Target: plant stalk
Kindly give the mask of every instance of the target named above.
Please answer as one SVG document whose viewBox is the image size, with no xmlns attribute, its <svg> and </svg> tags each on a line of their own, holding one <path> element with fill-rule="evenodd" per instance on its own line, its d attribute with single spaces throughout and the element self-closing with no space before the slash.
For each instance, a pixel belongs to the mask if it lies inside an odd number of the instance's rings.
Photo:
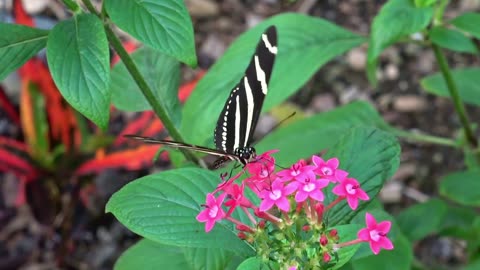
<svg viewBox="0 0 480 270">
<path fill-rule="evenodd" d="M 413 140 L 411 141 L 430 143 L 434 144 L 447 146 L 457 148 L 461 147 L 453 140 L 448 138 L 444 138 L 430 135 L 427 134 L 415 133 L 394 128 L 392 128 L 387 130 L 391 132 L 396 136 L 404 138 L 408 140 Z"/>
<path fill-rule="evenodd" d="M 442 74 L 445 80 L 450 95 L 453 101 L 455 109 L 458 115 L 464 131 L 468 144 L 473 148 L 478 147 L 478 142 L 471 127 L 469 119 L 466 112 L 465 107 L 460 97 L 458 89 L 454 80 L 453 79 L 451 72 L 446 59 L 440 48 L 435 44 L 432 43 L 432 47 L 437 61 Z"/>
</svg>

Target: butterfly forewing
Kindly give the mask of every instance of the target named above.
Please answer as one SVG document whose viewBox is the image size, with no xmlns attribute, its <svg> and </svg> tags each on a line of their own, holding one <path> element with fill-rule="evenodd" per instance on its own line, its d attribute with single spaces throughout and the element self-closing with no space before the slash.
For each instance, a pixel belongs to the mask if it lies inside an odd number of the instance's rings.
<svg viewBox="0 0 480 270">
<path fill-rule="evenodd" d="M 275 26 L 270 26 L 262 35 L 258 43 L 254 54 L 252 57 L 244 75 L 231 92 L 218 119 L 214 135 L 216 148 L 227 153 L 234 153 L 235 149 L 242 148 L 249 146 L 260 114 L 264 99 L 268 91 L 268 83 L 270 79 L 277 50 L 277 35 Z"/>
</svg>

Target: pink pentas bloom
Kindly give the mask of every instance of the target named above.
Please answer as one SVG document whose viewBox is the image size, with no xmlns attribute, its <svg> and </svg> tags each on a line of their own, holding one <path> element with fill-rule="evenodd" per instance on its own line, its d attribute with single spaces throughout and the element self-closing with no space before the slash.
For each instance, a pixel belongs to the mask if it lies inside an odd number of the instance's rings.
<svg viewBox="0 0 480 270">
<path fill-rule="evenodd" d="M 335 177 L 335 173 L 339 165 L 339 160 L 336 158 L 332 158 L 326 161 L 324 161 L 321 157 L 314 155 L 312 158 L 312 162 L 314 163 L 316 168 L 315 167 L 314 172 L 322 178 L 328 179 L 329 180 L 336 183 L 337 179 Z"/>
<path fill-rule="evenodd" d="M 352 178 L 345 178 L 341 179 L 339 184 L 333 188 L 332 192 L 339 196 L 346 197 L 348 203 L 351 209 L 355 211 L 358 206 L 358 199 L 363 200 L 369 200 L 369 196 L 361 189 L 359 183 L 356 179 Z"/>
<path fill-rule="evenodd" d="M 270 186 L 271 182 L 276 178 L 275 169 L 275 160 L 271 155 L 279 150 L 270 150 L 258 156 L 254 162 L 251 162 L 246 165 L 247 170 L 251 176 L 246 179 L 248 186 L 256 193 Z"/>
<path fill-rule="evenodd" d="M 378 254 L 381 248 L 388 250 L 392 250 L 394 247 L 391 241 L 387 238 L 387 234 L 390 230 L 391 226 L 391 221 L 383 221 L 378 224 L 374 217 L 368 211 L 366 214 L 366 223 L 367 227 L 360 230 L 357 235 L 359 239 L 364 241 L 369 242 L 371 250 L 374 254 Z"/>
<path fill-rule="evenodd" d="M 287 196 L 296 191 L 296 187 L 292 186 L 285 186 L 283 182 L 276 179 L 272 184 L 270 189 L 266 189 L 260 192 L 260 197 L 263 199 L 259 207 L 260 211 L 266 211 L 270 209 L 274 205 L 285 212 L 288 212 L 290 209 L 290 204 Z"/>
<path fill-rule="evenodd" d="M 196 219 L 200 222 L 206 222 L 205 227 L 205 231 L 208 232 L 213 228 L 216 222 L 226 217 L 225 211 L 221 207 L 225 198 L 226 193 L 221 194 L 217 199 L 211 193 L 207 193 L 206 204 L 204 205 L 205 209 L 197 215 Z"/>
<path fill-rule="evenodd" d="M 316 167 L 307 164 L 304 160 L 301 160 L 296 163 L 292 165 L 289 169 L 282 170 L 277 173 L 278 177 L 279 176 L 282 181 L 289 181 L 293 179 L 294 179 L 298 181 L 303 181 L 308 178 L 310 179 L 314 179 L 316 175 L 312 172 L 315 168 Z"/>
<path fill-rule="evenodd" d="M 226 215 L 226 216 L 230 216 L 237 206 L 251 207 L 252 203 L 244 196 L 244 186 L 245 188 L 244 181 L 241 185 L 235 184 L 229 185 L 229 186 L 225 191 L 227 195 L 227 201 L 225 202 L 225 206 L 230 207 Z"/>
<path fill-rule="evenodd" d="M 304 202 L 307 198 L 311 198 L 317 201 L 322 202 L 324 199 L 324 195 L 321 189 L 325 187 L 330 183 L 327 179 L 318 179 L 318 180 L 314 177 L 312 180 L 308 178 L 301 182 L 297 181 L 290 183 L 289 186 L 294 186 L 297 191 L 295 197 L 295 201 L 300 202 Z"/>
</svg>

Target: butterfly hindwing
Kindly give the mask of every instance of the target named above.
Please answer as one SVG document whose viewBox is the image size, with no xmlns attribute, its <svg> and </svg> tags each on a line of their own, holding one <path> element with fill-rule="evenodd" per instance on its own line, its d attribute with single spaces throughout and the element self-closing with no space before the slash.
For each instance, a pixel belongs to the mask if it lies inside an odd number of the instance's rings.
<svg viewBox="0 0 480 270">
<path fill-rule="evenodd" d="M 268 83 L 270 79 L 277 50 L 277 35 L 275 26 L 270 26 L 262 35 L 243 77 L 232 90 L 218 119 L 214 135 L 216 148 L 227 153 L 234 153 L 235 149 L 242 148 L 249 146 L 253 134 L 260 114 L 264 99 L 268 91 Z"/>
</svg>

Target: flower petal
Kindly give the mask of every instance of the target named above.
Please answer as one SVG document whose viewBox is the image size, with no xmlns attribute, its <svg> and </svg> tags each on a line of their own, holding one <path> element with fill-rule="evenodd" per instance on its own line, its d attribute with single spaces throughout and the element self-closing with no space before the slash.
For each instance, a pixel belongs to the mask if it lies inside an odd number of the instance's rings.
<svg viewBox="0 0 480 270">
<path fill-rule="evenodd" d="M 362 240 L 365 241 L 370 241 L 370 237 L 369 230 L 366 228 L 362 228 L 364 229 L 359 230 L 357 234 L 357 237 Z"/>
<path fill-rule="evenodd" d="M 307 199 L 308 195 L 308 194 L 304 192 L 300 192 L 300 191 L 296 193 L 295 197 L 295 201 L 298 202 L 303 202 Z"/>
<path fill-rule="evenodd" d="M 366 211 L 366 215 L 365 217 L 367 228 L 371 229 L 373 228 L 374 230 L 377 226 L 377 222 L 373 216 L 373 215 L 367 212 Z"/>
<path fill-rule="evenodd" d="M 347 197 L 347 201 L 349 205 L 352 210 L 356 210 L 356 209 L 358 206 L 358 199 L 356 197 L 348 196 Z"/>
<path fill-rule="evenodd" d="M 279 209 L 283 210 L 284 212 L 288 212 L 290 209 L 290 204 L 288 200 L 284 197 L 281 198 L 275 202 L 275 203 Z"/>
<path fill-rule="evenodd" d="M 391 226 L 391 222 L 389 221 L 383 221 L 377 224 L 377 229 L 383 233 L 386 234 L 390 231 Z"/>
<path fill-rule="evenodd" d="M 330 159 L 325 163 L 328 165 L 328 166 L 334 169 L 338 168 L 339 164 L 339 162 L 338 158 L 332 158 Z"/>
<path fill-rule="evenodd" d="M 380 249 L 380 247 L 378 243 L 373 241 L 368 242 L 370 243 L 370 247 L 373 253 L 376 255 L 379 253 Z"/>
<path fill-rule="evenodd" d="M 260 211 L 264 212 L 265 211 L 269 210 L 274 204 L 274 202 L 273 201 L 268 199 L 264 199 L 264 201 L 263 199 L 260 205 Z"/>
<path fill-rule="evenodd" d="M 382 237 L 378 242 L 379 245 L 384 249 L 388 250 L 392 250 L 394 247 L 392 242 L 386 237 Z"/>
</svg>

